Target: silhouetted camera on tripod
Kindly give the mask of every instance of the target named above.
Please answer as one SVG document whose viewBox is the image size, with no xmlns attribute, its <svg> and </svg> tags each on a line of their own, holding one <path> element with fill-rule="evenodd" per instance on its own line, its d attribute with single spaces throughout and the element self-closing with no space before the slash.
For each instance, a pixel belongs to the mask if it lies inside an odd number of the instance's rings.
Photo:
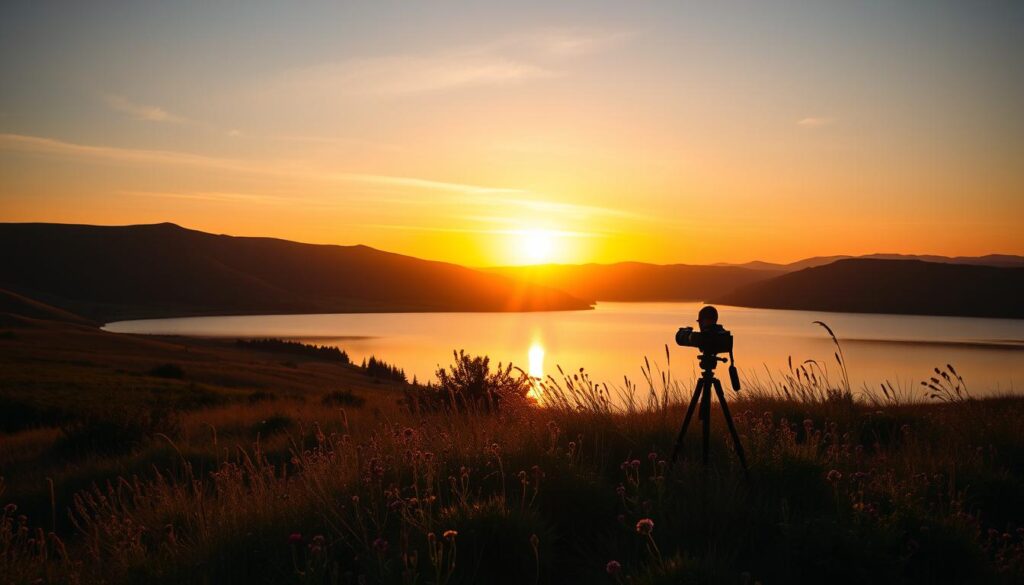
<svg viewBox="0 0 1024 585">
<path fill-rule="evenodd" d="M 733 339 L 732 334 L 719 324 L 711 325 L 707 330 L 695 331 L 693 327 L 681 327 L 676 334 L 676 343 L 681 346 L 695 347 L 706 353 L 716 354 L 721 353 L 730 353 L 733 349 Z"/>
<path fill-rule="evenodd" d="M 733 389 L 738 392 L 741 388 L 733 354 L 733 337 L 731 333 L 718 323 L 718 313 L 716 308 L 712 306 L 705 306 L 699 311 L 698 318 L 699 331 L 695 331 L 693 327 L 681 327 L 677 332 L 675 338 L 677 345 L 698 348 L 701 352 L 699 358 L 702 369 L 713 371 L 718 361 L 726 362 L 726 358 L 718 358 L 717 354 L 728 353 L 731 361 L 729 369 L 730 379 Z"/>
<path fill-rule="evenodd" d="M 719 380 L 713 374 L 719 362 L 731 362 L 729 368 L 730 378 L 734 391 L 740 391 L 740 383 L 733 353 L 733 335 L 718 323 L 718 311 L 712 306 L 705 306 L 699 311 L 698 318 L 699 331 L 695 331 L 693 327 L 683 327 L 678 330 L 675 337 L 677 345 L 698 348 L 701 352 L 698 357 L 702 373 L 697 382 L 672 454 L 672 462 L 674 466 L 681 450 L 685 434 L 695 410 L 699 407 L 699 417 L 702 423 L 702 459 L 705 466 L 709 463 L 710 413 L 712 391 L 716 395 L 733 441 L 733 445 L 745 473 L 748 473 L 744 453 Z M 718 357 L 720 353 L 728 353 L 730 358 Z"/>
</svg>

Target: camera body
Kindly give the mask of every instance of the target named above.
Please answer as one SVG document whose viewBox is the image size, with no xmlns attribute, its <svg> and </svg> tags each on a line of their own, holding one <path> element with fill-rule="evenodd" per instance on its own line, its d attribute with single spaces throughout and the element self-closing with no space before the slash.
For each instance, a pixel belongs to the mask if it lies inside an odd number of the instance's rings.
<svg viewBox="0 0 1024 585">
<path fill-rule="evenodd" d="M 698 348 L 703 353 L 714 355 L 724 353 L 729 353 L 733 351 L 733 335 L 719 324 L 712 324 L 704 327 L 699 331 L 695 331 L 693 327 L 682 327 L 677 331 L 675 339 L 678 345 Z"/>
</svg>

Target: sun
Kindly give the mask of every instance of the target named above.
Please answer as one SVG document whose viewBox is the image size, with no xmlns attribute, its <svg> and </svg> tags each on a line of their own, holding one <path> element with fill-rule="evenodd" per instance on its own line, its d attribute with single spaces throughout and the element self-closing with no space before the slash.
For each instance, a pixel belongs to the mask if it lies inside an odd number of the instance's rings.
<svg viewBox="0 0 1024 585">
<path fill-rule="evenodd" d="M 552 260 L 555 250 L 555 237 L 554 233 L 548 230 L 538 229 L 529 229 L 519 232 L 519 254 L 523 263 L 532 264 L 536 264 L 548 262 Z"/>
</svg>

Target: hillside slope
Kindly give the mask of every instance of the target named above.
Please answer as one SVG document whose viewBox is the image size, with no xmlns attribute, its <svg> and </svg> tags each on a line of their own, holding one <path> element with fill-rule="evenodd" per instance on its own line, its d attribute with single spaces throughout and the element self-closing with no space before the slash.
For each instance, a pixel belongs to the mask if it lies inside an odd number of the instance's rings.
<svg viewBox="0 0 1024 585">
<path fill-rule="evenodd" d="M 525 282 L 558 289 L 578 297 L 606 301 L 683 301 L 704 300 L 733 290 L 739 287 L 775 276 L 780 272 L 735 267 L 688 265 L 659 265 L 635 262 L 625 262 L 616 264 L 556 265 L 490 268 L 486 270 Z"/>
<path fill-rule="evenodd" d="M 446 263 L 427 261 L 359 246 L 311 245 L 276 239 L 215 235 L 166 224 L 113 227 L 54 224 L 0 224 L 0 287 L 97 320 L 205 314 L 419 311 L 520 311 L 588 309 L 591 303 L 545 287 L 513 282 L 505 278 Z"/>
<path fill-rule="evenodd" d="M 846 259 L 823 266 L 804 269 L 752 284 L 711 299 L 716 303 L 749 307 L 846 312 L 1024 318 L 1024 268 L 1009 268 L 902 260 Z"/>
</svg>

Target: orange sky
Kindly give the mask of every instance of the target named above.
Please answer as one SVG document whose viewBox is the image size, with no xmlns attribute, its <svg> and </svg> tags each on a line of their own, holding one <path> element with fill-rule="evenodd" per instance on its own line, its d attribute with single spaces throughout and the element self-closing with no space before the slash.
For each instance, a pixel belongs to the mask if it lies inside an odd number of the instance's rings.
<svg viewBox="0 0 1024 585">
<path fill-rule="evenodd" d="M 965 13 L 957 8 L 820 7 L 798 11 L 657 6 L 546 6 L 507 7 L 317 7 L 284 16 L 266 8 L 238 15 L 222 6 L 185 11 L 166 6 L 126 11 L 116 20 L 77 6 L 62 14 L 27 5 L 1 7 L 0 20 L 21 24 L 4 35 L 0 65 L 0 220 L 122 224 L 170 221 L 204 231 L 373 247 L 470 265 L 637 260 L 654 262 L 787 261 L 817 255 L 887 252 L 977 255 L 995 252 L 1024 254 L 1024 123 L 1019 105 L 1024 67 L 1012 23 L 1022 10 L 1012 5 Z"/>
</svg>

